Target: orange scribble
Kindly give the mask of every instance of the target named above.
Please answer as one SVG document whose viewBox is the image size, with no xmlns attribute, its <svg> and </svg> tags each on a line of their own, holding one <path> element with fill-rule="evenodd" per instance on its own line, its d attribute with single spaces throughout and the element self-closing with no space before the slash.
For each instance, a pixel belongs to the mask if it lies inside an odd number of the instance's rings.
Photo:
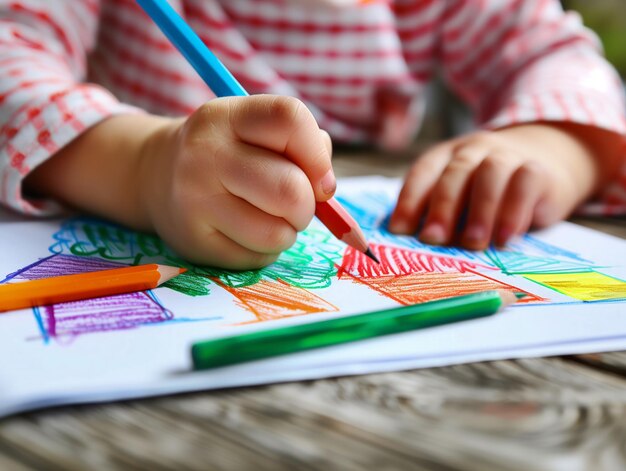
<svg viewBox="0 0 626 471">
<path fill-rule="evenodd" d="M 263 280 L 249 286 L 233 288 L 222 284 L 219 279 L 211 278 L 215 282 L 234 296 L 238 305 L 254 314 L 257 319 L 251 322 L 258 322 L 316 313 L 338 311 L 338 308 L 316 295 L 304 289 L 292 286 L 280 280 L 273 282 Z"/>
</svg>

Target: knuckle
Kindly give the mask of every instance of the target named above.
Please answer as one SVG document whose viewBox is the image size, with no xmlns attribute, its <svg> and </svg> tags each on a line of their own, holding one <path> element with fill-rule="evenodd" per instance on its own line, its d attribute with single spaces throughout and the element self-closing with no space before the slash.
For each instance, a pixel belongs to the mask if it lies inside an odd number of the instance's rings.
<svg viewBox="0 0 626 471">
<path fill-rule="evenodd" d="M 199 110 L 197 110 L 187 118 L 180 132 L 178 141 L 180 146 L 184 148 L 194 141 L 201 132 L 201 124 L 204 120 L 201 116 L 205 114 Z"/>
<path fill-rule="evenodd" d="M 276 96 L 271 99 L 268 104 L 268 113 L 275 119 L 288 124 L 298 121 L 305 111 L 305 105 L 298 99 L 294 97 L 282 96 Z"/>
<path fill-rule="evenodd" d="M 474 152 L 470 149 L 466 148 L 462 148 L 454 153 L 445 171 L 450 172 L 466 171 L 475 167 L 479 161 L 476 157 Z"/>
<path fill-rule="evenodd" d="M 219 100 L 208 101 L 204 103 L 189 117 L 188 121 L 193 128 L 197 128 L 197 127 L 206 123 L 211 123 L 215 122 L 216 118 L 222 115 L 221 111 L 223 107 Z"/>
<path fill-rule="evenodd" d="M 483 159 L 478 166 L 476 173 L 486 180 L 493 182 L 495 178 L 504 179 L 508 179 L 513 174 L 520 165 L 516 158 L 515 158 L 509 154 L 497 151 L 493 151 Z"/>
<path fill-rule="evenodd" d="M 196 109 L 188 118 L 187 122 L 190 126 L 197 125 L 197 123 L 210 118 L 213 114 L 215 106 L 215 104 L 211 102 L 205 102 Z"/>
<path fill-rule="evenodd" d="M 264 249 L 272 254 L 280 253 L 293 245 L 296 239 L 296 231 L 287 223 L 276 224 L 274 220 L 270 223 L 265 225 L 259 232 L 260 244 Z"/>
<path fill-rule="evenodd" d="M 471 134 L 461 141 L 462 142 L 461 146 L 466 145 L 464 146 L 472 145 L 481 146 L 485 146 L 493 144 L 494 140 L 494 133 L 490 131 L 480 130 Z"/>
<path fill-rule="evenodd" d="M 481 162 L 478 167 L 478 171 L 485 172 L 490 174 L 499 169 L 503 168 L 505 164 L 503 161 L 502 157 L 495 153 L 491 153 L 485 158 Z"/>
<path fill-rule="evenodd" d="M 276 178 L 276 192 L 278 203 L 284 207 L 297 210 L 305 206 L 307 202 L 306 189 L 310 187 L 310 183 L 304 174 L 296 166 L 290 166 L 288 170 Z"/>
<path fill-rule="evenodd" d="M 517 172 L 523 177 L 534 179 L 542 178 L 545 174 L 545 169 L 543 165 L 539 162 L 535 161 L 525 161 L 520 167 Z"/>
<path fill-rule="evenodd" d="M 227 132 L 228 126 L 223 126 L 230 119 L 229 106 L 225 107 L 214 100 L 201 105 L 186 119 L 181 132 L 181 141 L 183 145 L 192 146 L 197 144 L 204 145 L 208 141 L 212 141 L 214 136 L 221 137 Z"/>
<path fill-rule="evenodd" d="M 428 175 L 439 174 L 442 170 L 444 163 L 441 162 L 441 155 L 429 154 L 431 155 L 425 155 L 417 159 L 408 171 L 407 179 L 417 180 L 424 175 Z"/>
<path fill-rule="evenodd" d="M 296 231 L 303 231 L 308 227 L 312 220 L 315 214 L 315 208 L 314 199 L 312 199 L 310 204 L 305 210 L 298 212 L 298 214 L 293 217 L 289 219 L 289 221 Z"/>
</svg>

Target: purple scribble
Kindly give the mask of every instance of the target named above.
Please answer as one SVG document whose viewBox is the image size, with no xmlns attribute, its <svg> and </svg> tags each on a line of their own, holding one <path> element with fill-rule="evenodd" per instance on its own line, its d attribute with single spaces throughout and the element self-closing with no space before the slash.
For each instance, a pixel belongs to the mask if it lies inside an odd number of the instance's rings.
<svg viewBox="0 0 626 471">
<path fill-rule="evenodd" d="M 57 276 L 91 272 L 122 267 L 127 265 L 97 258 L 73 256 L 69 255 L 56 254 L 42 259 L 9 275 L 1 282 L 5 282 L 13 279 L 18 280 L 30 280 Z"/>
<path fill-rule="evenodd" d="M 172 313 L 159 304 L 148 292 L 136 292 L 79 301 L 65 302 L 38 308 L 35 313 L 40 316 L 39 323 L 44 338 L 72 338 L 83 334 L 131 329 L 143 325 L 163 322 L 173 319 Z M 11 274 L 4 280 L 29 280 L 64 275 L 75 274 L 120 267 L 125 265 L 97 258 L 74 256 L 58 254 L 45 258 Z"/>
<path fill-rule="evenodd" d="M 166 321 L 172 318 L 171 313 L 161 306 L 152 298 L 144 292 L 136 292 L 120 295 L 110 296 L 80 301 L 61 303 L 40 308 L 44 327 L 49 337 L 74 336 L 91 333 L 131 329 L 141 325 L 156 323 Z"/>
</svg>

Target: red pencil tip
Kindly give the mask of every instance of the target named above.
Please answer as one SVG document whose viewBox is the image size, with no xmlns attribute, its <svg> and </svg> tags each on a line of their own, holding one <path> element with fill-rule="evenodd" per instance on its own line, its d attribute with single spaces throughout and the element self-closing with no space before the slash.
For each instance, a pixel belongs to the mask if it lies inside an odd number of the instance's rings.
<svg viewBox="0 0 626 471">
<path fill-rule="evenodd" d="M 373 253 L 369 247 L 364 254 L 366 255 L 376 262 L 376 263 L 380 264 L 380 262 L 377 258 Z"/>
<path fill-rule="evenodd" d="M 180 267 L 179 270 L 179 274 L 185 273 L 188 270 L 185 268 Z"/>
</svg>

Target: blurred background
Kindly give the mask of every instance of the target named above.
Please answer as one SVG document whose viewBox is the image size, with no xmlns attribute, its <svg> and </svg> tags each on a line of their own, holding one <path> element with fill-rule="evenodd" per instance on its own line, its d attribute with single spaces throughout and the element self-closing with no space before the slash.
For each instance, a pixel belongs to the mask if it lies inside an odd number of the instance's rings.
<svg viewBox="0 0 626 471">
<path fill-rule="evenodd" d="M 596 32 L 602 40 L 607 58 L 618 70 L 623 78 L 626 78 L 626 0 L 561 0 L 564 8 L 577 11 L 582 15 L 585 24 Z"/>
</svg>

